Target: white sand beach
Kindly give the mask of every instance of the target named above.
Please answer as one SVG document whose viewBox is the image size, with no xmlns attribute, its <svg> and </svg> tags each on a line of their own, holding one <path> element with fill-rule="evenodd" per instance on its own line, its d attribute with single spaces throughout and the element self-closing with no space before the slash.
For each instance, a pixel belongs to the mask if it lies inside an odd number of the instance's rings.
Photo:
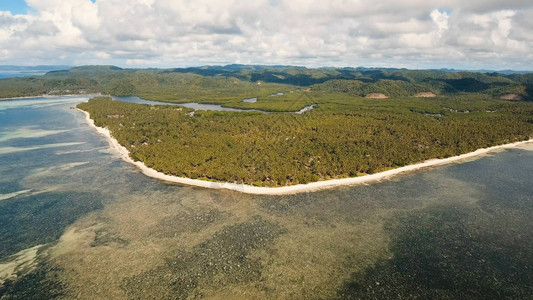
<svg viewBox="0 0 533 300">
<path fill-rule="evenodd" d="M 225 182 L 215 182 L 167 175 L 148 167 L 143 163 L 139 161 L 133 161 L 129 156 L 129 151 L 115 140 L 108 129 L 95 126 L 88 112 L 78 109 L 80 111 L 85 114 L 87 122 L 101 134 L 105 136 L 112 148 L 115 149 L 121 158 L 139 168 L 145 175 L 165 181 L 215 189 L 227 189 L 249 194 L 272 195 L 281 195 L 315 191 L 330 188 L 347 185 L 354 185 L 380 181 L 390 178 L 399 174 L 436 166 L 462 161 L 483 155 L 493 151 L 512 148 L 528 143 L 532 143 L 533 139 L 481 149 L 468 153 L 452 157 L 441 159 L 431 159 L 423 162 L 368 175 L 356 177 L 319 181 L 310 183 L 279 187 L 258 187 L 244 184 L 240 184 Z"/>
</svg>

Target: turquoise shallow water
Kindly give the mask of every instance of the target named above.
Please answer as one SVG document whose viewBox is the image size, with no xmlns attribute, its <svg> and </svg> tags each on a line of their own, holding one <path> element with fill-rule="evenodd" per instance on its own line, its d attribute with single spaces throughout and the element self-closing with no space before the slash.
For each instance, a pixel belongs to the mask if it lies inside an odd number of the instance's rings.
<svg viewBox="0 0 533 300">
<path fill-rule="evenodd" d="M 444 166 L 397 177 L 380 183 L 286 196 L 253 196 L 165 183 L 145 176 L 110 151 L 107 142 L 86 124 L 83 114 L 71 108 L 88 97 L 81 96 L 0 101 L 0 284 L 0 296 L 50 298 L 91 298 L 97 291 L 102 298 L 176 298 L 218 296 L 222 298 L 368 298 L 379 299 L 400 298 L 521 299 L 533 294 L 533 178 L 533 147 L 502 151 L 471 161 Z M 40 245 L 34 257 L 22 263 L 25 250 Z M 18 259 L 18 266 L 8 276 L 2 273 Z"/>
</svg>

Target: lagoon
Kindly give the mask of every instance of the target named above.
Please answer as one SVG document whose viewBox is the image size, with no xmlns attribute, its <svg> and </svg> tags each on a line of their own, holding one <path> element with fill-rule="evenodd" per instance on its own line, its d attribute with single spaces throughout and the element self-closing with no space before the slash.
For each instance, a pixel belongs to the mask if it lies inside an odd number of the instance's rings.
<svg viewBox="0 0 533 300">
<path fill-rule="evenodd" d="M 236 112 L 258 112 L 267 113 L 264 111 L 252 109 L 242 109 L 226 107 L 222 106 L 218 104 L 209 104 L 192 102 L 182 103 L 172 103 L 155 101 L 147 100 L 134 96 L 130 96 L 128 97 L 113 97 L 114 100 L 120 101 L 140 104 L 159 105 L 173 105 L 191 108 L 195 110 L 229 111 Z"/>
<path fill-rule="evenodd" d="M 121 97 L 117 97 L 113 97 L 114 100 L 132 103 L 154 105 L 173 105 L 191 108 L 195 110 L 218 111 L 243 112 L 252 112 L 271 113 L 266 111 L 254 109 L 243 109 L 227 107 L 217 104 L 210 104 L 193 102 L 181 103 L 172 103 L 156 101 L 146 100 L 135 96 Z M 288 113 L 302 114 L 306 112 L 315 108 L 317 104 L 315 104 L 304 107 L 298 111 Z M 254 103 L 257 101 L 257 98 L 252 98 L 248 99 L 244 99 L 243 102 Z"/>
</svg>

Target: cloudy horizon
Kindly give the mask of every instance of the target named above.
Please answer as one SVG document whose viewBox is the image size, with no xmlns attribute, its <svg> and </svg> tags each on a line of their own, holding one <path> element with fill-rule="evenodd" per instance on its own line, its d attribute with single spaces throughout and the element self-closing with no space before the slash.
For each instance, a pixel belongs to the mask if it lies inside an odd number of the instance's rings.
<svg viewBox="0 0 533 300">
<path fill-rule="evenodd" d="M 437 68 L 513 70 L 533 70 L 533 2 L 517 0 L 500 1 L 492 0 L 471 2 L 454 0 L 444 1 L 423 0 L 395 1 L 343 0 L 320 1 L 288 0 L 228 1 L 116 0 L 13 0 L 6 3 L 0 3 L 0 65 L 68 65 L 109 64 L 124 67 L 179 67 L 232 64 L 295 65 L 311 67 L 389 67 L 419 69 Z"/>
</svg>

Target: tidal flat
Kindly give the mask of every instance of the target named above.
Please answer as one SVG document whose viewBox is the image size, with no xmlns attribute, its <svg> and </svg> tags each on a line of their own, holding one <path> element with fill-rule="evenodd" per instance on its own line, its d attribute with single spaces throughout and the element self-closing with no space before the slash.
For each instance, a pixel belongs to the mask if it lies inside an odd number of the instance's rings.
<svg viewBox="0 0 533 300">
<path fill-rule="evenodd" d="M 0 218 L 0 266 L 10 266 L 0 273 L 0 299 L 44 298 L 75 299 L 176 299 L 199 298 L 232 299 L 378 299 L 396 298 L 524 299 L 533 294 L 533 253 L 533 202 L 532 196 L 533 148 L 530 144 L 514 149 L 505 150 L 459 164 L 443 166 L 400 176 L 379 183 L 285 196 L 253 196 L 234 191 L 214 190 L 166 183 L 145 176 L 109 149 L 106 140 L 88 126 L 80 112 L 68 108 L 80 98 L 63 97 L 55 99 L 18 100 L 19 104 L 3 101 L 10 108 L 0 109 L 0 148 L 34 148 L 26 151 L 0 153 Z M 42 147 L 60 143 L 66 144 L 59 147 Z"/>
</svg>

